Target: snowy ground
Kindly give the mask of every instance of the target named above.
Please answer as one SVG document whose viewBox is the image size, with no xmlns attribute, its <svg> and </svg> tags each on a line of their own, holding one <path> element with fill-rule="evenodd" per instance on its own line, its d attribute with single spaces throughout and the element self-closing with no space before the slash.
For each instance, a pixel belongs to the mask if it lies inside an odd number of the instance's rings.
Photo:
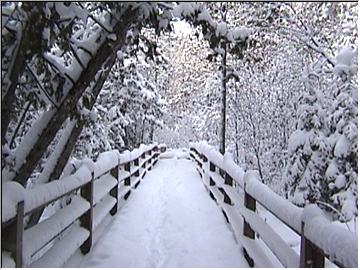
<svg viewBox="0 0 360 270">
<path fill-rule="evenodd" d="M 210 199 L 192 162 L 188 160 L 173 158 L 169 155 L 166 159 L 161 159 L 153 169 L 145 178 L 136 190 L 132 193 L 127 202 L 117 215 L 113 223 L 88 255 L 83 260 L 81 267 L 214 267 L 249 267 L 241 253 L 241 246 L 237 244 L 221 212 L 214 202 Z"/>
</svg>

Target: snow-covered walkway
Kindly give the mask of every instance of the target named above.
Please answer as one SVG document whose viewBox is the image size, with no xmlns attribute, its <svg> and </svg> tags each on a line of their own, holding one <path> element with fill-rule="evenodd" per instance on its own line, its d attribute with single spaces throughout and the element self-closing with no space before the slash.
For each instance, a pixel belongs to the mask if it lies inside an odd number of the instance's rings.
<svg viewBox="0 0 360 270">
<path fill-rule="evenodd" d="M 160 159 L 154 168 L 145 177 L 137 189 L 130 196 L 127 202 L 119 212 L 107 231 L 84 259 L 81 267 L 196 267 L 249 267 L 242 255 L 241 248 L 236 242 L 221 212 L 214 202 L 210 199 L 192 162 L 188 160 L 172 158 L 173 159 Z"/>
</svg>

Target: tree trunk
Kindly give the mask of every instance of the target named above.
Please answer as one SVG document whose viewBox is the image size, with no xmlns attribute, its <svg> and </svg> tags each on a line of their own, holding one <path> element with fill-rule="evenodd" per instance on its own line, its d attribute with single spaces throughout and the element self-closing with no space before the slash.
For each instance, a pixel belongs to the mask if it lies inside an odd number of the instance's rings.
<svg viewBox="0 0 360 270">
<path fill-rule="evenodd" d="M 77 140 L 81 133 L 83 129 L 86 121 L 82 119 L 77 121 L 74 128 L 73 128 L 65 146 L 62 151 L 57 163 L 50 176 L 48 181 L 59 179 L 63 170 L 65 167 L 76 144 Z M 114 64 L 116 60 L 116 54 L 112 54 L 104 66 L 105 72 L 102 73 L 96 83 L 92 90 L 92 93 L 89 108 L 87 108 L 91 111 L 101 90 L 103 85 L 111 70 L 111 68 Z M 37 224 L 45 208 L 41 208 L 30 217 L 28 224 L 30 227 Z"/>
<path fill-rule="evenodd" d="M 262 183 L 264 183 L 263 175 L 262 173 L 262 169 L 260 161 L 260 156 L 258 151 L 256 151 L 257 165 L 258 165 L 259 175 L 261 179 Z"/>
<path fill-rule="evenodd" d="M 82 71 L 80 77 L 70 90 L 66 98 L 52 116 L 45 127 L 40 134 L 36 142 L 24 160 L 16 174 L 14 180 L 25 186 L 27 180 L 33 171 L 49 145 L 54 138 L 64 122 L 70 114 L 70 113 L 76 109 L 76 105 L 86 89 L 90 84 L 103 64 L 109 57 L 114 59 L 115 62 L 117 50 L 123 46 L 125 42 L 126 33 L 132 21 L 135 16 L 136 10 L 125 12 L 123 21 L 118 23 L 114 28 L 114 31 L 119 39 L 119 42 L 111 44 L 107 39 L 100 47 L 96 54 L 89 62 L 86 69 Z"/>
<path fill-rule="evenodd" d="M 239 146 L 238 139 L 239 135 L 238 134 L 238 119 L 235 115 L 235 139 L 236 155 L 236 160 L 238 164 L 239 162 Z"/>
<path fill-rule="evenodd" d="M 26 116 L 27 112 L 28 112 L 33 101 L 32 97 L 31 96 L 27 98 L 30 99 L 27 102 L 25 106 L 25 108 L 21 115 L 17 125 L 11 137 L 10 144 L 9 142 L 9 147 L 11 148 L 13 143 L 14 143 L 16 136 Z"/>
<path fill-rule="evenodd" d="M 225 146 L 226 130 L 226 96 L 227 92 L 226 85 L 226 73 L 227 75 L 226 68 L 226 44 L 224 41 L 223 45 L 224 53 L 222 60 L 222 98 L 221 117 L 221 128 L 220 147 L 220 151 L 223 155 L 225 153 L 225 149 L 226 145 Z"/>
<path fill-rule="evenodd" d="M 224 51 L 224 53 L 222 59 L 222 98 L 221 119 L 221 126 L 220 149 L 220 153 L 224 154 L 226 145 L 225 146 L 226 132 L 226 82 L 226 78 L 227 72 L 226 67 L 227 61 L 226 63 L 227 53 L 227 45 L 225 40 L 223 40 L 222 47 Z M 226 24 L 226 13 L 227 11 L 226 6 L 226 2 L 222 7 L 222 19 Z"/>
</svg>

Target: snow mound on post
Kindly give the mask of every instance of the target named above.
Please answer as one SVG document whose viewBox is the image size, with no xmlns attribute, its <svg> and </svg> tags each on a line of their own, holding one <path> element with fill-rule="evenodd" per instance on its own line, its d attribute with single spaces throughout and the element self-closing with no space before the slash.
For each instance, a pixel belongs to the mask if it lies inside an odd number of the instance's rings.
<svg viewBox="0 0 360 270">
<path fill-rule="evenodd" d="M 3 223 L 15 217 L 17 213 L 17 205 L 20 201 L 24 200 L 24 195 L 25 189 L 19 183 L 12 181 L 8 182 L 6 182 L 2 184 L 2 223 Z"/>
<path fill-rule="evenodd" d="M 132 150 L 131 152 L 127 150 L 119 154 L 120 164 L 124 164 L 132 161 L 140 157 L 141 157 L 142 154 L 154 148 L 157 144 L 153 143 L 155 144 L 147 145 L 141 144 L 139 148 L 137 149 Z"/>
<path fill-rule="evenodd" d="M 244 170 L 235 163 L 233 157 L 230 153 L 225 153 L 223 160 L 223 167 L 229 176 L 236 180 L 236 181 L 243 189 L 244 184 L 243 179 L 245 174 Z"/>
<path fill-rule="evenodd" d="M 96 178 L 115 167 L 119 164 L 120 154 L 118 150 L 112 150 L 100 154 L 96 162 L 95 163 L 94 177 Z"/>
<path fill-rule="evenodd" d="M 34 209 L 48 203 L 57 198 L 71 191 L 76 189 L 89 182 L 92 178 L 92 173 L 86 165 L 82 165 L 74 174 L 63 178 L 60 180 L 56 180 L 46 184 L 40 185 L 35 188 L 26 190 L 25 195 L 25 214 L 28 213 Z"/>
</svg>

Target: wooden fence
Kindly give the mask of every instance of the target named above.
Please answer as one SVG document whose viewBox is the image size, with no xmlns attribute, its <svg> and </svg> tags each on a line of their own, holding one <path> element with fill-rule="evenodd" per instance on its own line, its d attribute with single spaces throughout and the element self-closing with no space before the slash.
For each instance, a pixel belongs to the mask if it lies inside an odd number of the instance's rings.
<svg viewBox="0 0 360 270">
<path fill-rule="evenodd" d="M 227 221 L 231 226 L 236 237 L 243 246 L 243 253 L 250 266 L 265 267 L 270 267 L 274 264 L 258 242 L 258 237 L 262 240 L 284 267 L 324 267 L 325 257 L 340 267 L 357 267 L 357 253 L 358 249 L 357 240 L 357 235 L 336 225 L 332 224 L 322 215 L 322 211 L 314 204 L 303 208 L 298 207 L 276 194 L 260 181 L 257 172 L 253 171 L 245 172 L 235 164 L 231 158 L 222 155 L 217 151 L 205 143 L 191 144 L 190 157 L 196 163 L 197 169 L 211 198 L 219 205 Z M 257 212 L 257 204 L 261 205 L 300 237 L 300 256 L 293 250 Z"/>
<path fill-rule="evenodd" d="M 6 183 L 3 195 L 7 192 L 17 194 L 17 199 L 2 196 L 2 267 L 8 266 L 25 267 L 42 265 L 41 262 L 46 262 L 55 257 L 58 263 L 51 261 L 51 266 L 62 267 L 61 263 L 70 258 L 79 248 L 83 254 L 88 253 L 92 247 L 94 231 L 101 223 L 108 214 L 115 215 L 119 207 L 119 202 L 128 198 L 132 190 L 137 187 L 145 175 L 157 161 L 160 153 L 166 151 L 166 146 L 151 145 L 142 147 L 134 151 L 121 154 L 115 150 L 101 154 L 95 163 L 90 160 L 85 160 L 82 164 L 73 174 L 58 180 L 30 189 L 26 189 L 14 182 Z M 31 227 L 26 227 L 26 220 L 32 213 L 64 198 L 69 198 L 70 202 L 64 207 L 59 209 L 48 218 Z M 11 212 L 11 204 L 14 204 Z"/>
</svg>

